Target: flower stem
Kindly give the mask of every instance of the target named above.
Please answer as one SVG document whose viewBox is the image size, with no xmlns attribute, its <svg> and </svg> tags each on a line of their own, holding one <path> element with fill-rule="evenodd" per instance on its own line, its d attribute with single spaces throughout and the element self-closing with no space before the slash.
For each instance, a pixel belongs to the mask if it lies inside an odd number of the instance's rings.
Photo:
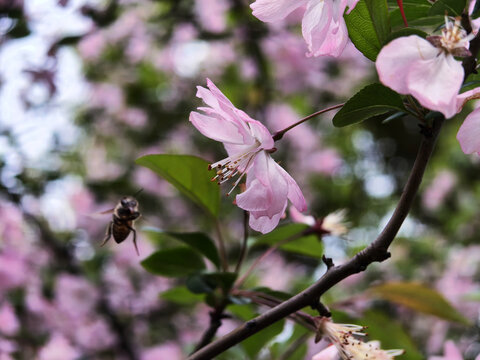
<svg viewBox="0 0 480 360">
<path fill-rule="evenodd" d="M 299 125 L 306 121 L 323 113 L 342 107 L 345 104 L 341 103 L 343 104 L 338 104 L 321 110 L 309 115 L 308 116 L 301 119 L 297 122 L 291 125 L 286 128 L 275 133 L 273 136 L 274 141 L 280 140 L 286 132 Z"/>
<path fill-rule="evenodd" d="M 244 215 L 243 224 L 244 230 L 244 234 L 241 246 L 241 248 L 237 264 L 235 268 L 235 273 L 239 272 L 244 261 L 247 249 L 248 233 L 249 214 L 247 211 L 243 211 Z"/>
<path fill-rule="evenodd" d="M 220 255 L 222 266 L 223 271 L 226 272 L 228 271 L 228 262 L 223 237 L 218 219 L 215 219 L 215 229 L 217 233 L 218 242 Z"/>
</svg>

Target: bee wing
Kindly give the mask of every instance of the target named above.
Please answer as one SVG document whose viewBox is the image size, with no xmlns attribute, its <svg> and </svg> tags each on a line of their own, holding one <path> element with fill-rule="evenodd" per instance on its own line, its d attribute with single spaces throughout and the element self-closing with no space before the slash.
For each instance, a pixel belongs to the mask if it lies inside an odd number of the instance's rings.
<svg viewBox="0 0 480 360">
<path fill-rule="evenodd" d="M 100 215 L 110 214 L 113 213 L 115 209 L 113 208 L 111 209 L 99 212 L 98 212 L 87 214 L 84 215 L 90 218 L 104 218 L 104 217 Z"/>
<path fill-rule="evenodd" d="M 106 211 L 99 212 L 96 214 L 101 214 L 101 215 L 105 214 L 109 214 L 114 212 L 115 208 L 111 208 L 113 209 L 104 210 Z"/>
</svg>

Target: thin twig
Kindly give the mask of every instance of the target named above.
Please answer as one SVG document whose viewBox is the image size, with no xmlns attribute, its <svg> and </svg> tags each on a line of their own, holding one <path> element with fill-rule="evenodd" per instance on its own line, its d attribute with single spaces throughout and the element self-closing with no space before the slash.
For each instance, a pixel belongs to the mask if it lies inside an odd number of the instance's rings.
<svg viewBox="0 0 480 360">
<path fill-rule="evenodd" d="M 344 279 L 354 274 L 365 270 L 369 264 L 386 260 L 390 255 L 387 250 L 399 230 L 411 207 L 431 155 L 442 124 L 444 120 L 443 115 L 434 120 L 431 136 L 423 138 L 414 164 L 406 185 L 394 212 L 384 229 L 375 241 L 344 264 L 330 268 L 316 283 L 310 287 L 261 315 L 243 324 L 233 331 L 190 356 L 187 360 L 204 360 L 211 359 L 231 347 L 268 326 L 311 304 L 332 287 Z"/>
<path fill-rule="evenodd" d="M 248 269 L 235 283 L 234 288 L 239 288 L 243 284 L 254 269 L 267 257 L 281 246 L 287 243 L 298 239 L 302 237 L 306 234 L 305 230 L 290 236 L 267 249 L 262 255 L 258 257 Z"/>
<path fill-rule="evenodd" d="M 223 271 L 226 272 L 228 271 L 228 261 L 223 237 L 220 225 L 218 219 L 215 219 L 215 229 L 217 234 L 217 238 L 218 242 L 220 255 L 222 266 Z"/>
<path fill-rule="evenodd" d="M 273 137 L 274 141 L 280 140 L 286 132 L 299 125 L 306 121 L 311 119 L 323 113 L 340 108 L 344 105 L 343 102 L 342 104 L 338 104 L 321 110 L 311 114 L 301 119 L 297 122 L 291 125 L 286 128 L 279 131 L 274 134 Z"/>
<path fill-rule="evenodd" d="M 239 273 L 240 270 L 246 256 L 247 249 L 248 235 L 249 219 L 249 215 L 248 211 L 243 211 L 244 215 L 243 222 L 244 234 L 242 242 L 239 256 L 237 264 L 235 268 L 235 273 Z"/>
<path fill-rule="evenodd" d="M 210 324 L 206 331 L 204 332 L 200 341 L 196 346 L 194 351 L 197 351 L 210 343 L 213 339 L 217 331 L 222 325 L 222 321 L 226 316 L 224 315 L 224 311 L 228 303 L 228 302 L 224 301 L 220 305 L 210 312 Z"/>
</svg>

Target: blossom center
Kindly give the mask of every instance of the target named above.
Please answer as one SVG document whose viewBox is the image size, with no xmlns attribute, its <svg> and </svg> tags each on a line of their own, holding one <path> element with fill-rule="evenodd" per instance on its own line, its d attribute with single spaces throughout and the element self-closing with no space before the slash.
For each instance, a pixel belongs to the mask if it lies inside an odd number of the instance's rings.
<svg viewBox="0 0 480 360">
<path fill-rule="evenodd" d="M 453 23 L 446 18 L 446 25 L 444 29 L 442 29 L 442 34 L 440 38 L 440 44 L 443 49 L 450 53 L 454 52 L 455 49 L 462 48 L 468 48 L 469 42 L 475 36 L 472 34 L 467 34 L 465 30 L 461 26 L 460 22 L 460 18 L 456 18 Z"/>
<path fill-rule="evenodd" d="M 239 153 L 226 158 L 208 166 L 209 170 L 216 169 L 216 175 L 210 181 L 216 181 L 218 185 L 222 184 L 239 175 L 232 188 L 227 194 L 227 197 L 233 191 L 240 182 L 245 174 L 247 173 L 251 166 L 256 155 L 263 150 L 260 146 L 260 142 L 257 139 L 256 142 Z"/>
</svg>

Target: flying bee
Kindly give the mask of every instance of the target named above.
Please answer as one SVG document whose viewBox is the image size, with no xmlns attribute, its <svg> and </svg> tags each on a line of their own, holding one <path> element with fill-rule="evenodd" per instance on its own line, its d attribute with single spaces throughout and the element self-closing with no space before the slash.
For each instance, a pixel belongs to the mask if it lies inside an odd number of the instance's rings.
<svg viewBox="0 0 480 360">
<path fill-rule="evenodd" d="M 134 223 L 140 216 L 138 201 L 134 197 L 128 196 L 124 196 L 114 209 L 108 210 L 101 213 L 113 213 L 113 219 L 109 224 L 107 228 L 105 237 L 101 246 L 103 246 L 109 241 L 112 236 L 116 243 L 121 243 L 129 236 L 130 232 L 133 232 L 133 242 L 137 255 L 139 255 L 136 239 L 136 231 L 134 228 Z"/>
</svg>

